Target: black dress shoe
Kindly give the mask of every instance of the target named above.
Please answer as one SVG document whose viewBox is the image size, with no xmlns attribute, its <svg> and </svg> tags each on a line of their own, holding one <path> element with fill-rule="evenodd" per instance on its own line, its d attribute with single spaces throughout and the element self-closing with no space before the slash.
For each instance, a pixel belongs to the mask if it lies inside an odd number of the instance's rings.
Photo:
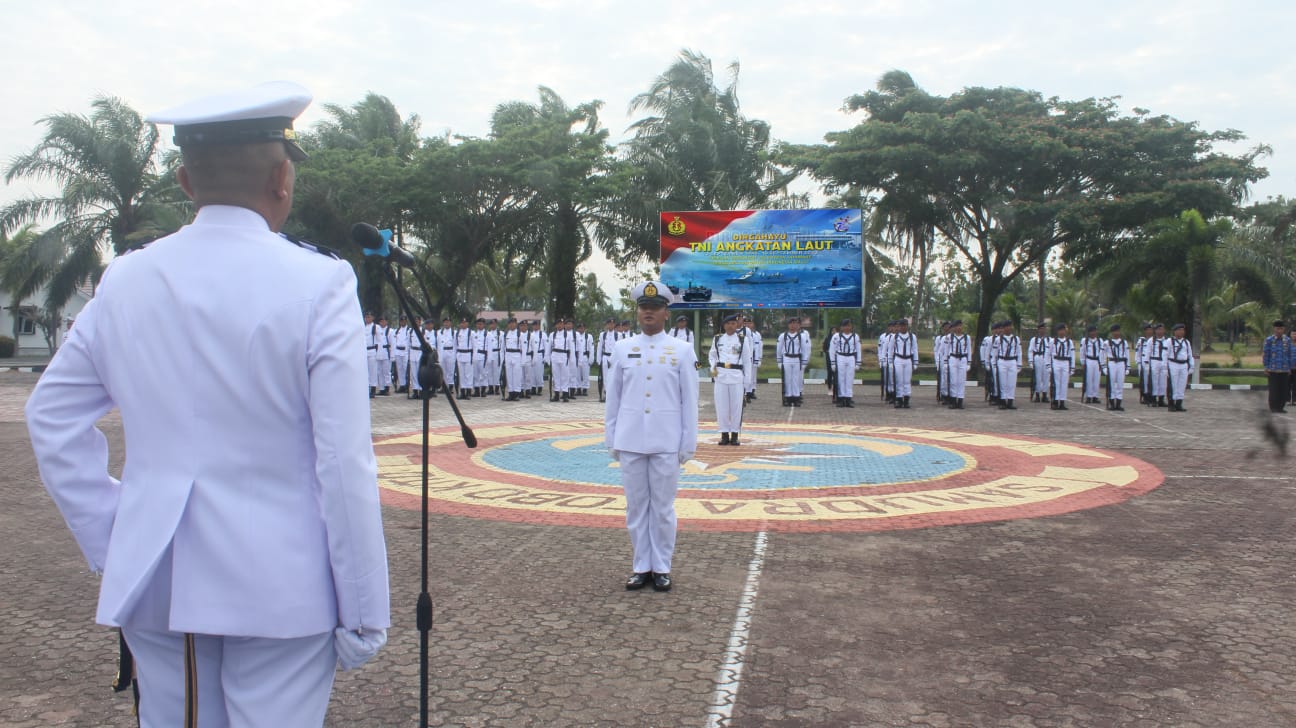
<svg viewBox="0 0 1296 728">
<path fill-rule="evenodd" d="M 729 445 L 730 437 L 729 432 L 722 432 L 720 442 L 719 440 L 719 445 Z"/>
<path fill-rule="evenodd" d="M 626 581 L 625 586 L 626 590 L 638 590 L 643 588 L 648 585 L 650 581 L 653 581 L 653 572 L 636 572 Z"/>
<path fill-rule="evenodd" d="M 660 592 L 669 591 L 672 585 L 670 573 L 656 573 L 651 576 L 653 576 L 653 589 Z"/>
</svg>

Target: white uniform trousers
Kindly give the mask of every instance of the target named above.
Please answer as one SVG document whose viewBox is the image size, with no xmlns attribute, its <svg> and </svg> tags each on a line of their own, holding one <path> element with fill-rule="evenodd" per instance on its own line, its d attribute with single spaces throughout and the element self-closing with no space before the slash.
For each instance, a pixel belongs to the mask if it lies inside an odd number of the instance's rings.
<svg viewBox="0 0 1296 728">
<path fill-rule="evenodd" d="M 1189 369 L 1188 364 L 1179 364 L 1171 362 L 1167 364 L 1169 398 L 1172 400 L 1183 400 L 1188 379 Z"/>
<path fill-rule="evenodd" d="M 391 362 L 390 356 L 386 356 L 385 352 L 376 358 L 377 376 L 377 386 L 379 389 L 390 388 L 392 379 Z"/>
<path fill-rule="evenodd" d="M 485 354 L 478 352 L 473 357 L 471 366 L 472 366 L 474 386 L 479 387 L 485 387 L 493 384 L 488 378 L 488 362 Z"/>
<path fill-rule="evenodd" d="M 552 360 L 550 364 L 551 368 L 551 375 L 553 379 L 553 390 L 555 394 L 566 392 L 572 387 L 571 383 L 573 366 L 568 361 L 563 354 L 561 358 L 556 355 Z"/>
<path fill-rule="evenodd" d="M 367 360 L 368 370 L 369 386 L 375 388 L 380 387 L 378 375 L 378 363 L 376 358 L 371 356 Z"/>
<path fill-rule="evenodd" d="M 1006 358 L 997 360 L 996 382 L 998 389 L 997 394 L 1001 400 L 1015 400 L 1015 393 L 1020 366 L 1016 360 Z"/>
<path fill-rule="evenodd" d="M 1048 355 L 1041 356 L 1032 356 L 1031 360 L 1035 374 L 1033 393 L 1045 394 L 1050 391 L 1051 374 L 1051 361 Z"/>
<path fill-rule="evenodd" d="M 948 388 L 947 393 L 949 397 L 960 399 L 965 398 L 966 385 L 967 375 L 966 360 L 961 358 L 952 357 L 948 359 L 947 371 Z"/>
<path fill-rule="evenodd" d="M 1052 379 L 1051 398 L 1057 401 L 1067 401 L 1067 391 L 1069 387 L 1069 379 L 1071 368 L 1071 364 L 1069 360 L 1060 360 L 1054 359 L 1051 366 L 1052 374 Z"/>
<path fill-rule="evenodd" d="M 621 452 L 619 458 L 626 501 L 626 522 L 633 550 L 633 572 L 670 573 L 677 529 L 675 502 L 680 470 L 679 455 L 675 452 L 650 454 Z M 741 379 L 734 386 L 741 390 Z"/>
<path fill-rule="evenodd" d="M 718 428 L 720 432 L 740 432 L 744 394 L 744 375 L 741 369 L 718 368 L 715 380 L 714 395 Z"/>
<path fill-rule="evenodd" d="M 416 348 L 410 353 L 408 365 L 410 392 L 422 390 L 418 378 L 418 370 L 422 360 L 422 354 L 420 349 Z"/>
<path fill-rule="evenodd" d="M 531 382 L 533 387 L 540 388 L 544 387 L 544 363 L 542 358 L 537 355 L 531 363 Z"/>
<path fill-rule="evenodd" d="M 1101 368 L 1099 359 L 1084 359 L 1084 373 L 1083 398 L 1099 398 L 1101 389 Z"/>
<path fill-rule="evenodd" d="M 950 396 L 949 381 L 949 358 L 942 358 L 936 362 L 938 382 L 938 395 L 946 397 Z"/>
<path fill-rule="evenodd" d="M 456 356 L 456 381 L 459 389 L 472 389 L 477 385 L 471 355 L 467 354 L 461 354 Z"/>
<path fill-rule="evenodd" d="M 393 359 L 395 363 L 397 378 L 397 386 L 404 387 L 408 381 L 408 369 L 409 361 L 408 350 L 402 351 L 398 349 Z"/>
<path fill-rule="evenodd" d="M 1123 400 L 1123 392 L 1126 373 L 1126 363 L 1113 361 L 1108 361 L 1108 390 L 1107 395 L 1108 399 L 1117 400 Z"/>
<path fill-rule="evenodd" d="M 197 723 L 202 728 L 269 728 L 321 726 L 325 717 L 337 664 L 332 632 L 293 639 L 282 639 L 194 635 Z M 140 689 L 140 721 L 142 728 L 172 728 L 185 725 L 185 637 L 182 633 L 152 631 L 126 627 L 123 634 L 135 659 Z"/>
<path fill-rule="evenodd" d="M 912 390 L 912 385 L 911 381 L 912 377 L 914 363 L 913 359 L 905 359 L 897 356 L 893 360 L 893 369 L 895 377 L 895 393 L 897 397 L 911 396 Z"/>
<path fill-rule="evenodd" d="M 1150 362 L 1151 384 L 1151 394 L 1158 397 L 1165 396 L 1167 387 L 1167 366 L 1165 362 L 1155 359 Z"/>
<path fill-rule="evenodd" d="M 853 398 L 853 386 L 856 367 L 856 360 L 852 357 L 839 357 L 836 362 L 835 368 L 836 372 L 837 389 L 836 393 L 838 398 L 845 398 L 849 399 Z"/>
<path fill-rule="evenodd" d="M 511 393 L 520 393 L 528 386 L 526 382 L 524 360 L 522 354 L 518 353 L 511 353 L 506 354 L 505 365 L 505 376 L 507 383 L 507 390 Z"/>
<path fill-rule="evenodd" d="M 589 389 L 591 366 L 588 358 L 583 357 L 580 364 L 577 367 L 577 375 L 576 386 L 582 389 Z"/>
<path fill-rule="evenodd" d="M 804 382 L 804 371 L 802 367 L 802 360 L 798 358 L 785 357 L 781 366 L 781 374 L 783 381 L 783 397 L 802 397 Z"/>
</svg>

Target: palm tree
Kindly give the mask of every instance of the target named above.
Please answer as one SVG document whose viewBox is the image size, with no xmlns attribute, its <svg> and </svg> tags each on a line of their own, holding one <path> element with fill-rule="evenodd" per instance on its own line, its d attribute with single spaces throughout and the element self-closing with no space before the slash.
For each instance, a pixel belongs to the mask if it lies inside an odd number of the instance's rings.
<svg viewBox="0 0 1296 728">
<path fill-rule="evenodd" d="M 29 251 L 42 278 L 37 285 L 46 285 L 46 308 L 61 309 L 81 283 L 96 283 L 104 267 L 103 254 L 119 254 L 170 233 L 180 226 L 188 210 L 171 175 L 160 176 L 158 158 L 158 130 L 120 99 L 100 95 L 93 102 L 90 117 L 65 112 L 42 118 L 46 133 L 34 149 L 13 159 L 4 176 L 8 184 L 19 178 L 54 182 L 62 188 L 56 196 L 23 198 L 0 210 L 0 231 L 10 232 L 27 223 L 50 220 L 54 223 L 36 236 Z"/>
<path fill-rule="evenodd" d="M 747 118 L 741 110 L 737 93 L 738 63 L 729 65 L 729 83 L 719 89 L 709 57 L 685 49 L 678 60 L 654 81 L 647 91 L 633 98 L 629 111 L 648 113 L 628 127 L 635 135 L 622 145 L 624 153 L 620 180 L 624 186 L 613 215 L 599 228 L 600 240 L 622 242 L 621 252 L 608 251 L 614 262 L 625 263 L 657 253 L 657 215 L 660 210 L 724 210 L 764 206 L 784 193 L 796 175 L 773 164 L 771 131 L 768 122 Z"/>
</svg>

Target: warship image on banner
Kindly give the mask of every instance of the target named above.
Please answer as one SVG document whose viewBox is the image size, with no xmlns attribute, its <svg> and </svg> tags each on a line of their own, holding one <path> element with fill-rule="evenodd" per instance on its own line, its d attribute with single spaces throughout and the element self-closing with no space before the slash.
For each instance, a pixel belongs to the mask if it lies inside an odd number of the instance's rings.
<svg viewBox="0 0 1296 728">
<path fill-rule="evenodd" d="M 859 210 L 840 210 L 798 210 L 667 212 L 661 214 L 661 277 L 677 295 L 676 308 L 770 308 L 859 307 L 863 301 L 863 252 Z"/>
</svg>

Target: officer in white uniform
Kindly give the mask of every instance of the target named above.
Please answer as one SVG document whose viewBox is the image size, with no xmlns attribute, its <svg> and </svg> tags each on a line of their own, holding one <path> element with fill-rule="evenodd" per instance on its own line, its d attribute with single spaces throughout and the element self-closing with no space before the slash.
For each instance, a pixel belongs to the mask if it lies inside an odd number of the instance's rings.
<svg viewBox="0 0 1296 728">
<path fill-rule="evenodd" d="M 1051 381 L 1051 361 L 1049 351 L 1049 343 L 1048 328 L 1045 323 L 1038 323 L 1036 334 L 1030 341 L 1027 349 L 1028 361 L 1032 369 L 1032 402 L 1047 402 L 1049 398 L 1049 385 Z"/>
<path fill-rule="evenodd" d="M 377 351 L 381 343 L 379 336 L 379 331 L 372 312 L 364 312 L 364 340 L 366 347 L 367 370 L 369 387 L 369 397 L 373 398 L 376 394 L 379 382 L 378 378 Z"/>
<path fill-rule="evenodd" d="M 473 330 L 469 328 L 469 320 L 465 317 L 460 320 L 459 327 L 454 335 L 455 349 L 456 379 L 459 390 L 458 396 L 462 399 L 467 399 L 471 397 L 476 384 L 474 362 L 474 349 L 475 339 Z"/>
<path fill-rule="evenodd" d="M 534 394 L 539 395 L 543 393 L 544 373 L 547 339 L 538 319 L 531 321 L 530 344 L 533 354 L 531 365 L 531 378 L 534 388 Z"/>
<path fill-rule="evenodd" d="M 999 323 L 1000 333 L 995 354 L 996 366 L 996 382 L 998 386 L 999 408 L 1009 410 L 1016 409 L 1014 404 L 1017 381 L 1022 359 L 1022 351 L 1020 339 L 1012 330 L 1012 321 L 1006 320 Z"/>
<path fill-rule="evenodd" d="M 596 344 L 597 362 L 600 368 L 599 393 L 601 402 L 605 401 L 605 390 L 606 379 L 604 375 L 610 364 L 611 351 L 614 344 L 618 339 L 616 335 L 616 318 L 610 318 L 606 320 L 604 330 L 599 333 Z"/>
<path fill-rule="evenodd" d="M 410 330 L 408 316 L 401 314 L 398 321 L 399 325 L 395 330 L 393 336 L 392 358 L 395 365 L 397 393 L 403 393 L 407 391 L 408 383 L 408 370 L 410 350 L 409 344 Z"/>
<path fill-rule="evenodd" d="M 678 315 L 675 320 L 675 327 L 670 330 L 670 334 L 676 338 L 691 344 L 694 340 L 694 336 L 692 330 L 688 328 L 688 318 L 684 315 Z"/>
<path fill-rule="evenodd" d="M 376 363 L 378 374 L 378 396 L 389 396 L 392 379 L 392 361 L 393 335 L 385 316 L 379 315 L 377 322 L 377 331 L 378 345 Z"/>
<path fill-rule="evenodd" d="M 751 366 L 752 359 L 750 351 L 752 344 L 745 331 L 739 327 L 739 315 L 732 314 L 725 317 L 722 323 L 722 332 L 714 337 L 708 358 L 714 385 L 713 391 L 718 427 L 721 433 L 720 445 L 739 446 L 746 372 Z"/>
<path fill-rule="evenodd" d="M 877 353 L 881 378 L 881 384 L 883 400 L 887 403 L 893 403 L 895 395 L 894 374 L 891 367 L 891 346 L 895 336 L 896 322 L 892 321 L 886 323 L 886 329 L 879 337 L 877 345 Z M 831 349 L 828 356 L 832 356 Z"/>
<path fill-rule="evenodd" d="M 456 368 L 456 334 L 452 324 L 452 319 L 448 316 L 443 318 L 436 337 L 439 359 L 445 381 L 446 391 L 454 393 L 458 387 Z"/>
<path fill-rule="evenodd" d="M 918 354 L 918 343 L 916 335 L 908 331 L 908 319 L 900 319 L 898 323 L 898 330 L 894 337 L 890 349 L 891 353 L 892 369 L 895 379 L 895 389 L 896 397 L 895 408 L 910 408 L 912 377 Z"/>
<path fill-rule="evenodd" d="M 1186 412 L 1183 401 L 1189 375 L 1195 366 L 1191 343 L 1185 337 L 1185 325 L 1177 322 L 1172 329 L 1172 337 L 1165 348 L 1165 363 L 1168 377 L 1169 407 L 1170 411 Z"/>
<path fill-rule="evenodd" d="M 933 337 L 933 359 L 937 373 L 938 403 L 945 404 L 949 398 L 948 365 L 948 354 L 949 334 L 951 327 L 951 322 L 942 322 L 940 326 L 940 333 Z"/>
<path fill-rule="evenodd" d="M 1123 392 L 1125 379 L 1129 364 L 1130 358 L 1128 343 L 1122 337 L 1120 324 L 1111 324 L 1109 331 L 1109 337 L 1104 343 L 1102 349 L 1102 358 L 1103 372 L 1107 378 L 1107 409 L 1117 411 L 1123 411 Z"/>
<path fill-rule="evenodd" d="M 793 316 L 787 322 L 787 330 L 779 335 L 776 341 L 776 361 L 779 367 L 782 381 L 783 406 L 802 406 L 804 380 L 804 375 L 809 363 L 811 344 L 808 332 L 802 330 L 799 317 Z"/>
<path fill-rule="evenodd" d="M 423 360 L 423 353 L 417 336 L 411 335 L 410 342 L 410 399 L 422 399 L 423 390 L 418 376 L 418 372 Z M 417 316 L 415 323 L 411 330 L 421 329 L 422 334 L 430 349 L 429 358 L 434 358 L 437 350 L 437 338 L 433 320 L 418 321 Z M 427 395 L 434 398 L 437 392 L 431 391 Z"/>
<path fill-rule="evenodd" d="M 745 315 L 741 318 L 745 336 L 751 343 L 751 365 L 745 369 L 744 393 L 746 401 L 752 401 L 757 399 L 756 391 L 757 375 L 763 356 L 763 340 L 761 335 L 754 327 L 753 318 L 749 315 Z"/>
<path fill-rule="evenodd" d="M 1082 396 L 1085 404 L 1097 404 L 1099 400 L 1099 394 L 1101 383 L 1102 357 L 1103 341 L 1099 338 L 1097 326 L 1089 325 L 1086 329 L 1086 337 L 1081 341 L 1079 354 L 1081 358 L 1083 373 L 1083 383 Z"/>
<path fill-rule="evenodd" d="M 552 391 L 550 401 L 570 402 L 571 398 L 569 390 L 572 370 L 575 364 L 575 344 L 572 334 L 567 325 L 567 319 L 559 317 L 555 322 L 555 330 L 548 339 L 546 358 L 550 366 L 550 374 L 552 381 Z"/>
<path fill-rule="evenodd" d="M 674 504 L 681 466 L 693 456 L 697 445 L 698 423 L 698 378 L 694 349 L 664 333 L 672 295 L 666 284 L 655 281 L 637 284 L 630 294 L 637 303 L 641 333 L 618 342 L 614 348 L 606 385 L 605 444 L 620 467 L 627 508 L 626 521 L 633 549 L 632 574 L 625 584 L 626 590 L 635 590 L 651 584 L 656 591 L 667 591 L 673 586 L 671 574 L 677 522 Z"/>
<path fill-rule="evenodd" d="M 962 320 L 955 320 L 951 325 L 951 331 L 947 336 L 947 372 L 949 380 L 949 391 L 948 406 L 953 409 L 964 409 L 966 378 L 971 366 L 971 340 L 964 332 Z"/>
<path fill-rule="evenodd" d="M 518 321 L 519 344 L 522 350 L 521 369 L 520 373 L 522 390 L 519 399 L 530 398 L 536 382 L 534 378 L 534 366 L 535 352 L 533 348 L 532 334 L 529 320 L 523 319 Z"/>
<path fill-rule="evenodd" d="M 113 262 L 26 404 L 26 419 L 42 477 L 93 571 L 102 574 L 96 621 L 121 628 L 137 663 L 143 726 L 305 726 L 322 726 L 338 658 L 350 668 L 377 652 L 390 621 L 387 566 L 370 429 L 365 341 L 352 266 L 328 252 L 278 235 L 292 205 L 296 161 L 305 157 L 292 141 L 291 122 L 310 102 L 310 93 L 295 84 L 280 82 L 187 104 L 149 117 L 150 122 L 176 124 L 175 141 L 184 152 L 178 183 L 199 209 L 193 224 Z M 120 482 L 109 474 L 109 445 L 94 423 L 116 407 L 126 427 L 125 465 Z M 236 372 L 257 372 L 257 385 L 230 386 Z M 146 338 L 135 335 L 140 321 L 160 322 Z M 185 397 L 157 397 L 157 391 L 180 391 Z"/>
<path fill-rule="evenodd" d="M 587 396 L 591 369 L 591 359 L 593 351 L 593 344 L 592 337 L 588 334 L 584 323 L 576 324 L 575 339 L 578 356 L 576 368 L 576 375 L 574 383 L 577 395 Z"/>
<path fill-rule="evenodd" d="M 509 317 L 503 336 L 504 375 L 508 401 L 517 401 L 521 399 L 525 383 L 523 369 L 525 355 L 524 348 L 524 332 L 519 330 L 517 318 Z"/>
<path fill-rule="evenodd" d="M 1074 344 L 1069 338 L 1067 324 L 1059 323 L 1054 326 L 1054 337 L 1050 339 L 1050 349 L 1052 380 L 1051 392 L 1052 396 L 1051 409 L 1058 410 L 1067 410 L 1066 403 L 1069 386 L 1069 379 L 1076 366 Z"/>
<path fill-rule="evenodd" d="M 830 342 L 830 355 L 833 361 L 833 367 L 836 377 L 836 407 L 853 408 L 853 387 L 855 372 L 861 361 L 861 352 L 860 339 L 853 331 L 853 322 L 849 319 L 844 319 L 839 324 L 839 329 Z"/>
<path fill-rule="evenodd" d="M 1151 377 L 1150 364 L 1147 358 L 1148 352 L 1148 346 L 1153 337 L 1153 324 L 1145 323 L 1142 328 L 1142 334 L 1136 341 L 1133 347 L 1132 352 L 1137 369 L 1140 394 L 1140 403 L 1146 405 L 1151 404 Z"/>
<path fill-rule="evenodd" d="M 502 368 L 502 339 L 496 319 L 490 319 L 487 323 L 485 337 L 486 349 L 485 384 L 488 388 L 486 393 L 493 395 L 500 394 L 500 384 Z"/>
<path fill-rule="evenodd" d="M 1164 334 L 1165 328 L 1163 324 L 1157 322 L 1154 327 L 1154 335 L 1145 345 L 1146 355 L 1151 377 L 1149 404 L 1159 407 L 1166 407 L 1167 373 L 1167 355 L 1168 343 Z"/>
</svg>

